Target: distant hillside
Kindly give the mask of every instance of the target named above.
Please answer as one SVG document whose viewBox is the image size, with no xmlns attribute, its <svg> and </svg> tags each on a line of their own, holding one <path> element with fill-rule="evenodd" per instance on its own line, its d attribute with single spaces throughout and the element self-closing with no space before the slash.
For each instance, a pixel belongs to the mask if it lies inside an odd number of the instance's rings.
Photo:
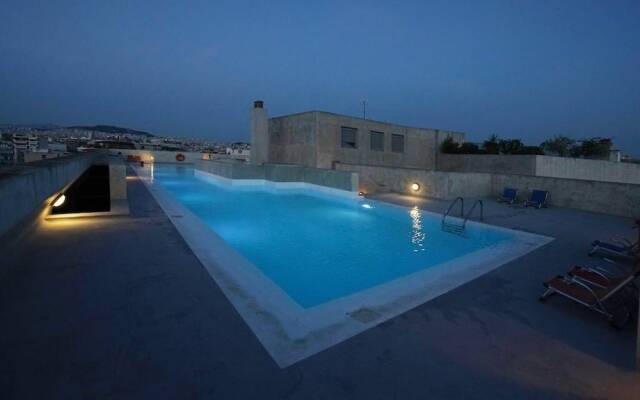
<svg viewBox="0 0 640 400">
<path fill-rule="evenodd" d="M 50 130 L 59 129 L 60 126 L 53 124 L 48 123 L 36 124 L 12 124 L 9 123 L 5 124 L 0 124 L 0 129 L 23 128 L 39 130 L 45 131 L 46 130 Z"/>
<path fill-rule="evenodd" d="M 126 134 L 141 135 L 149 137 L 153 137 L 154 135 L 148 132 L 135 130 L 131 129 L 107 125 L 97 125 L 93 126 L 71 126 L 67 128 L 72 129 L 80 129 L 84 130 L 97 131 L 106 133 L 117 134 Z"/>
</svg>

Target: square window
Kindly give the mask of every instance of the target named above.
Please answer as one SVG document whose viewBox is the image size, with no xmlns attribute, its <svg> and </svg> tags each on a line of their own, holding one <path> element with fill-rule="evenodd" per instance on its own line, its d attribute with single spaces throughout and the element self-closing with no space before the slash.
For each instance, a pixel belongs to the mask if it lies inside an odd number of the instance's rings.
<svg viewBox="0 0 640 400">
<path fill-rule="evenodd" d="M 391 141 L 391 146 L 392 152 L 400 153 L 404 153 L 404 135 L 396 134 L 392 134 Z"/>
<path fill-rule="evenodd" d="M 383 132 L 371 131 L 370 134 L 370 149 L 373 151 L 384 151 L 384 134 Z"/>
<path fill-rule="evenodd" d="M 346 148 L 357 149 L 357 128 L 341 127 L 341 147 Z"/>
</svg>

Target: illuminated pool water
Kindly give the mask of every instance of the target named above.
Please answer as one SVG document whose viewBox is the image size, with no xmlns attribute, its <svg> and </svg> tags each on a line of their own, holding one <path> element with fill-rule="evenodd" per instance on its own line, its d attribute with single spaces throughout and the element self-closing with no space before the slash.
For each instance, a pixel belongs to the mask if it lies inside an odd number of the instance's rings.
<svg viewBox="0 0 640 400">
<path fill-rule="evenodd" d="M 153 174 L 154 184 L 159 184 L 261 271 L 302 307 L 309 308 L 430 268 L 442 268 L 442 263 L 506 242 L 517 240 L 513 232 L 480 224 L 468 224 L 465 238 L 441 231 L 439 215 L 378 202 L 333 195 L 311 189 L 275 189 L 256 184 L 231 185 L 224 181 L 197 176 L 189 166 L 156 165 Z"/>
</svg>

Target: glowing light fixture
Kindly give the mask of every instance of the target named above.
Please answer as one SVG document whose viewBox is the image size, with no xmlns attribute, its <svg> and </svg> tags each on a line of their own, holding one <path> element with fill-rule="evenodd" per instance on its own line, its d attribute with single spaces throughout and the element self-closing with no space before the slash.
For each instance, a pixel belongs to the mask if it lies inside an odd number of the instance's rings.
<svg viewBox="0 0 640 400">
<path fill-rule="evenodd" d="M 369 204 L 365 204 L 367 203 L 363 204 L 362 203 L 362 207 L 368 209 L 374 208 Z"/>
<path fill-rule="evenodd" d="M 65 202 L 66 198 L 67 197 L 63 194 L 59 195 L 61 196 L 58 196 L 52 205 L 54 207 L 60 207 Z"/>
<path fill-rule="evenodd" d="M 410 184 L 412 185 L 410 186 L 412 191 L 416 192 L 420 190 L 420 186 L 419 184 L 414 182 L 414 183 Z"/>
<path fill-rule="evenodd" d="M 364 192 L 360 191 L 358 192 L 358 196 L 364 196 Z"/>
</svg>

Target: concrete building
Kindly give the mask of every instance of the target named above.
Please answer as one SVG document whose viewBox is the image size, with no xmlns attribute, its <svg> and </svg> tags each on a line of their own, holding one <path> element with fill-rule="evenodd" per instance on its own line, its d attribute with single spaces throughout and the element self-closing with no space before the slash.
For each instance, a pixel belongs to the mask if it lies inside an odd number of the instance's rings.
<svg viewBox="0 0 640 400">
<path fill-rule="evenodd" d="M 14 144 L 10 141 L 0 140 L 0 164 L 14 164 Z"/>
<path fill-rule="evenodd" d="M 248 149 L 239 148 L 227 147 L 225 150 L 225 154 L 228 155 L 234 156 L 243 155 L 249 155 L 250 157 L 250 150 Z"/>
<path fill-rule="evenodd" d="M 23 154 L 23 158 L 22 162 L 27 163 L 48 159 L 50 159 L 68 156 L 70 154 L 66 152 L 54 151 L 38 151 L 34 152 L 26 152 Z"/>
<path fill-rule="evenodd" d="M 48 138 L 44 136 L 21 134 L 13 134 L 12 140 L 14 147 L 14 161 L 20 163 L 25 162 L 25 154 L 31 152 L 48 152 Z"/>
<path fill-rule="evenodd" d="M 288 163 L 320 168 L 335 168 L 336 163 L 425 169 L 432 170 L 436 168 L 440 145 L 450 135 L 457 141 L 464 141 L 464 133 L 443 130 L 411 127 L 320 111 L 312 111 L 288 115 L 269 119 L 263 101 L 255 101 L 251 116 L 251 161 L 256 164 L 269 163 Z"/>
</svg>

